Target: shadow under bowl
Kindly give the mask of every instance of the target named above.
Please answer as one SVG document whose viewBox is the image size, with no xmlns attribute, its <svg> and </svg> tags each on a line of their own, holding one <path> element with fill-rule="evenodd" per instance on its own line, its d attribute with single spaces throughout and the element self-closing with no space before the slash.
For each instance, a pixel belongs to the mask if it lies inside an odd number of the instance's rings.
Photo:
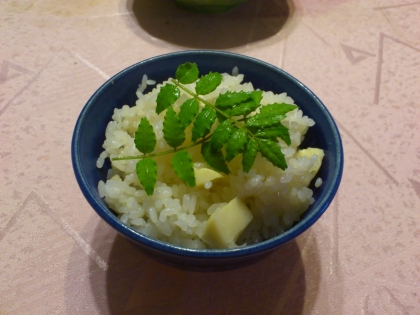
<svg viewBox="0 0 420 315">
<path fill-rule="evenodd" d="M 142 61 L 123 70 L 104 83 L 93 95 L 82 110 L 75 126 L 71 147 L 73 168 L 79 185 L 86 199 L 101 218 L 122 235 L 155 258 L 169 264 L 182 268 L 200 270 L 218 270 L 235 268 L 255 261 L 301 234 L 316 222 L 332 202 L 340 183 L 343 169 L 343 149 L 340 134 L 332 117 L 322 102 L 302 83 L 281 69 L 262 61 L 249 57 L 233 53 L 216 51 L 184 51 L 158 56 Z M 280 94 L 286 92 L 302 110 L 304 114 L 312 118 L 316 123 L 307 133 L 300 148 L 315 147 L 323 149 L 325 153 L 322 166 L 317 176 L 322 178 L 323 184 L 314 190 L 315 201 L 294 226 L 283 234 L 257 244 L 227 250 L 201 250 L 184 248 L 159 241 L 142 234 L 122 223 L 99 195 L 97 186 L 100 180 L 106 181 L 107 172 L 110 167 L 109 160 L 100 170 L 96 166 L 96 161 L 103 149 L 102 145 L 105 139 L 105 130 L 112 117 L 115 108 L 120 108 L 124 105 L 135 106 L 137 88 L 144 74 L 158 83 L 173 77 L 178 65 L 186 62 L 196 62 L 202 75 L 212 71 L 231 73 L 235 65 L 244 76 L 244 82 L 252 82 L 255 88 Z"/>
</svg>

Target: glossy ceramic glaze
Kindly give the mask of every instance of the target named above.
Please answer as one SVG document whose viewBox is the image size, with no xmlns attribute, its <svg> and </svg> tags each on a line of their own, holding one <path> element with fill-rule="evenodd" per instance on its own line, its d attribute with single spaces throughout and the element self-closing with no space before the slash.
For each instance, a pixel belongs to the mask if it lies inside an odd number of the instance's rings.
<svg viewBox="0 0 420 315">
<path fill-rule="evenodd" d="M 302 83 L 284 71 L 267 63 L 245 56 L 231 53 L 214 51 L 184 51 L 150 58 L 125 69 L 111 78 L 96 91 L 84 107 L 76 123 L 72 141 L 72 159 L 74 171 L 81 190 L 93 209 L 111 226 L 124 236 L 158 259 L 184 268 L 195 269 L 233 268 L 254 261 L 301 234 L 317 221 L 331 203 L 340 183 L 343 167 L 343 150 L 340 135 L 335 123 L 324 104 Z M 315 201 L 297 224 L 283 234 L 255 245 L 226 250 L 198 250 L 183 248 L 161 242 L 143 235 L 121 223 L 98 194 L 97 185 L 100 180 L 106 180 L 106 173 L 110 166 L 109 162 L 101 169 L 96 168 L 96 161 L 102 150 L 102 144 L 105 138 L 105 130 L 115 108 L 119 108 L 126 104 L 133 106 L 136 100 L 135 92 L 145 73 L 151 79 L 161 82 L 174 74 L 178 65 L 186 62 L 196 62 L 202 74 L 214 71 L 230 73 L 235 65 L 245 77 L 245 81 L 253 82 L 255 88 L 278 93 L 287 92 L 307 115 L 315 120 L 316 125 L 309 130 L 301 147 L 317 147 L 325 150 L 325 157 L 319 175 L 323 180 L 322 186 L 314 190 Z"/>
</svg>

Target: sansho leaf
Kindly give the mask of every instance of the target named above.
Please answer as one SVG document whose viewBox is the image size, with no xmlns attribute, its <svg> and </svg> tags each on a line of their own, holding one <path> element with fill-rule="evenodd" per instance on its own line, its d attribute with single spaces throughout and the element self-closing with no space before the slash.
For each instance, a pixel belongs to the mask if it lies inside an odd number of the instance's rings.
<svg viewBox="0 0 420 315">
<path fill-rule="evenodd" d="M 154 189 L 156 183 L 157 173 L 157 165 L 154 159 L 150 158 L 146 158 L 138 161 L 136 165 L 136 172 L 139 180 L 147 194 L 149 196 L 153 195 Z"/>
<path fill-rule="evenodd" d="M 263 91 L 259 90 L 256 90 L 251 92 L 253 100 L 257 103 L 259 104 L 261 101 L 263 97 Z"/>
<path fill-rule="evenodd" d="M 249 94 L 250 98 L 247 100 L 241 103 L 236 104 L 232 109 L 229 114 L 233 116 L 237 116 L 241 115 L 246 116 L 257 109 L 259 106 L 260 108 L 260 102 L 262 98 L 262 91 L 255 91 L 251 92 L 246 92 Z"/>
<path fill-rule="evenodd" d="M 233 128 L 231 123 L 230 120 L 225 120 L 216 127 L 211 138 L 210 143 L 212 149 L 216 150 L 220 150 L 226 143 L 229 138 Z"/>
<path fill-rule="evenodd" d="M 280 123 L 278 126 L 270 127 L 257 131 L 255 135 L 258 137 L 263 138 L 267 138 L 280 137 L 287 145 L 291 145 L 291 141 L 289 132 L 288 128 L 284 126 Z"/>
<path fill-rule="evenodd" d="M 203 110 L 198 114 L 194 122 L 194 124 L 192 130 L 192 141 L 194 142 L 198 140 L 199 138 L 204 137 L 208 134 L 212 126 L 216 119 L 216 114 L 214 110 L 209 106 L 205 106 Z"/>
<path fill-rule="evenodd" d="M 180 110 L 178 114 L 178 117 L 182 123 L 184 127 L 188 127 L 194 119 L 196 116 L 199 110 L 199 105 L 198 101 L 193 98 L 186 101 L 181 105 Z"/>
<path fill-rule="evenodd" d="M 185 133 L 185 129 L 182 123 L 176 114 L 172 106 L 167 109 L 164 119 L 163 126 L 163 135 L 165 140 L 170 147 L 176 148 L 183 144 L 186 137 Z"/>
<path fill-rule="evenodd" d="M 243 129 L 237 129 L 235 128 L 228 140 L 226 147 L 226 153 L 225 160 L 230 161 L 240 153 L 242 153 L 248 138 L 247 137 L 247 132 Z"/>
<path fill-rule="evenodd" d="M 260 151 L 262 155 L 274 165 L 284 170 L 287 168 L 287 164 L 285 160 L 284 154 L 282 153 L 281 149 L 276 142 L 269 139 L 256 138 L 257 143 Z"/>
<path fill-rule="evenodd" d="M 269 104 L 261 107 L 260 112 L 261 113 L 268 113 L 272 115 L 283 115 L 290 111 L 294 110 L 294 109 L 298 108 L 296 105 L 283 103 L 279 104 L 280 103 L 272 103 L 274 104 Z"/>
<path fill-rule="evenodd" d="M 224 115 L 218 111 L 216 111 L 216 116 L 219 122 L 222 122 L 228 119 L 228 117 L 231 117 L 231 109 L 227 108 L 226 108 L 221 111 L 225 114 Z"/>
<path fill-rule="evenodd" d="M 222 109 L 225 108 L 232 108 L 234 105 L 242 103 L 248 101 L 253 98 L 252 97 L 252 92 L 243 92 L 245 91 L 237 92 L 232 92 L 228 91 L 223 94 L 220 94 L 216 100 L 215 105 L 217 107 Z"/>
<path fill-rule="evenodd" d="M 210 72 L 209 74 L 202 77 L 197 81 L 195 89 L 197 94 L 200 95 L 205 95 L 210 93 L 214 91 L 220 84 L 223 78 L 221 74 L 217 72 Z"/>
<path fill-rule="evenodd" d="M 193 163 L 190 154 L 186 151 L 183 150 L 176 153 L 173 157 L 171 161 L 172 166 L 177 175 L 190 187 L 192 187 L 196 186 L 195 173 L 194 174 Z"/>
<path fill-rule="evenodd" d="M 255 103 L 256 102 L 252 100 L 238 105 L 234 107 L 233 108 L 230 112 L 230 115 L 233 116 L 238 116 L 243 115 L 245 116 L 256 110 L 259 106 L 259 104 Z"/>
<path fill-rule="evenodd" d="M 279 124 L 281 120 L 282 120 L 287 116 L 283 115 L 285 114 L 273 115 L 269 113 L 259 113 L 247 119 L 246 124 L 247 127 L 258 127 L 263 128 Z"/>
<path fill-rule="evenodd" d="M 228 167 L 225 161 L 223 154 L 220 150 L 213 150 L 209 142 L 204 142 L 202 145 L 201 149 L 201 153 L 204 159 L 210 167 L 219 172 L 220 172 L 224 173 L 228 175 L 230 172 Z"/>
<path fill-rule="evenodd" d="M 192 83 L 197 80 L 199 75 L 199 71 L 196 63 L 187 62 L 179 66 L 176 71 L 176 75 L 175 76 L 178 81 L 183 84 L 188 84 Z"/>
<path fill-rule="evenodd" d="M 162 87 L 161 88 L 158 94 L 156 102 L 157 102 L 156 111 L 157 114 L 159 114 L 169 107 L 174 104 L 176 100 L 180 97 L 180 90 L 175 85 L 167 83 L 167 84 Z"/>
<path fill-rule="evenodd" d="M 251 138 L 246 145 L 243 153 L 242 162 L 242 168 L 244 172 L 248 173 L 253 165 L 258 152 L 258 146 L 256 141 L 255 138 Z"/>
<path fill-rule="evenodd" d="M 275 103 L 263 106 L 261 106 L 260 113 L 253 116 L 249 118 L 246 122 L 246 127 L 258 127 L 263 128 L 271 126 L 277 126 L 280 122 L 282 120 L 286 117 L 286 113 L 297 108 L 296 105 L 287 104 L 283 103 L 282 104 Z"/>
<path fill-rule="evenodd" d="M 140 122 L 136 131 L 135 134 L 134 142 L 136 147 L 141 153 L 145 154 L 150 153 L 155 149 L 156 143 L 156 136 L 154 132 L 153 128 L 149 121 L 148 122 L 147 118 L 143 117 L 140 121 Z"/>
</svg>

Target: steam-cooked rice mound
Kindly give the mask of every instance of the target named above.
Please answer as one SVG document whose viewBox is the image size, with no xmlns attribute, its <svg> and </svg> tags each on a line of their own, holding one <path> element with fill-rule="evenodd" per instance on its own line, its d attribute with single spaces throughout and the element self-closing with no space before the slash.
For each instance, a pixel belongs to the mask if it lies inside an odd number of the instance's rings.
<svg viewBox="0 0 420 315">
<path fill-rule="evenodd" d="M 210 248 L 201 238 L 205 225 L 211 214 L 237 196 L 243 200 L 253 214 L 253 219 L 238 239 L 237 245 L 256 243 L 283 233 L 293 225 L 313 202 L 313 192 L 308 186 L 314 175 L 311 169 L 323 158 L 316 155 L 310 157 L 297 155 L 298 149 L 309 127 L 314 126 L 314 121 L 303 114 L 299 108 L 288 113 L 282 124 L 289 128 L 291 143 L 289 147 L 280 139 L 279 144 L 286 158 L 288 168 L 284 171 L 274 166 L 259 153 L 249 173 L 243 173 L 241 165 L 241 158 L 237 157 L 228 164 L 231 174 L 200 187 L 190 188 L 176 175 L 170 164 L 173 154 L 161 156 L 155 159 L 158 165 L 158 178 L 153 196 L 148 196 L 139 182 L 135 171 L 137 160 L 113 161 L 106 182 L 100 181 L 98 187 L 100 196 L 105 198 L 106 203 L 117 213 L 121 221 L 139 232 L 160 240 L 180 246 L 192 248 Z M 97 167 L 102 167 L 106 158 L 141 155 L 134 143 L 134 134 L 142 117 L 146 117 L 154 127 L 157 141 L 156 151 L 170 150 L 163 137 L 163 121 L 165 113 L 157 115 L 155 111 L 157 95 L 161 87 L 170 81 L 163 82 L 147 94 L 142 94 L 148 84 L 154 83 L 145 77 L 137 92 L 138 99 L 135 106 L 124 105 L 121 109 L 116 109 L 106 130 L 106 139 L 103 145 L 104 150 L 97 162 Z M 242 83 L 244 76 L 240 74 L 233 76 L 224 73 L 222 82 L 216 91 L 202 97 L 213 104 L 218 95 L 227 91 L 254 91 L 252 83 Z M 270 92 L 263 92 L 262 106 L 273 103 L 283 103 L 294 104 L 293 100 L 284 93 L 277 95 Z M 189 150 L 196 168 L 208 167 L 201 156 L 199 145 Z M 173 107 L 176 111 L 189 96 L 182 94 Z M 321 185 L 323 181 L 318 177 L 315 187 Z M 185 85 L 193 90 L 193 85 Z"/>
</svg>

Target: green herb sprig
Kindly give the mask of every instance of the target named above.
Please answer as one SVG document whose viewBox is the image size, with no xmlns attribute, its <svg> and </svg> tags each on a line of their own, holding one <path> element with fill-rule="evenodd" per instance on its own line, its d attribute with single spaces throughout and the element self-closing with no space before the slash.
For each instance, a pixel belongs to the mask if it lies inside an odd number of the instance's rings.
<svg viewBox="0 0 420 315">
<path fill-rule="evenodd" d="M 157 97 L 156 114 L 166 111 L 163 124 L 163 136 L 166 142 L 172 149 L 166 151 L 154 152 L 156 145 L 156 136 L 152 126 L 146 117 L 142 118 L 135 133 L 135 146 L 144 155 L 136 156 L 116 157 L 111 161 L 137 159 L 136 172 L 139 180 L 148 195 L 153 194 L 157 178 L 157 165 L 153 157 L 174 153 L 171 164 L 177 175 L 190 187 L 196 186 L 192 159 L 188 149 L 201 144 L 201 154 L 209 166 L 215 170 L 226 174 L 230 173 L 227 162 L 242 154 L 242 170 L 248 173 L 254 163 L 258 152 L 274 165 L 284 170 L 287 166 L 284 155 L 278 145 L 278 138 L 282 139 L 287 145 L 291 144 L 289 129 L 281 124 L 287 113 L 297 108 L 296 105 L 274 103 L 261 107 L 262 91 L 242 92 L 227 92 L 218 96 L 214 105 L 200 97 L 214 91 L 222 83 L 222 75 L 216 72 L 212 72 L 199 78 L 199 70 L 196 63 L 187 62 L 178 67 L 175 74 L 175 79 L 161 87 Z M 181 105 L 178 114 L 174 110 L 173 105 L 181 95 L 181 89 L 192 97 Z M 186 129 L 192 124 L 191 144 L 183 145 L 186 138 Z M 195 92 L 184 86 L 195 82 Z M 217 121 L 219 123 L 211 134 L 210 130 Z M 249 117 L 256 109 L 260 109 L 259 113 Z"/>
</svg>

